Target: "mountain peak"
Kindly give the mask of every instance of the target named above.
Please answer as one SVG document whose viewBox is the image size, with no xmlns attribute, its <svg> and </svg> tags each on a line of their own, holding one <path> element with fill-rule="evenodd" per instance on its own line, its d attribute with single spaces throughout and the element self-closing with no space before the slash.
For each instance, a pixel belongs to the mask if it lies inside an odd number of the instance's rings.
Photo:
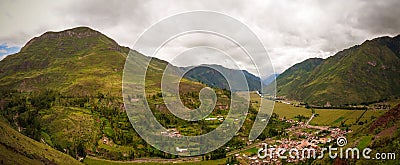
<svg viewBox="0 0 400 165">
<path fill-rule="evenodd" d="M 67 37 L 70 38 L 77 38 L 77 39 L 89 37 L 102 36 L 106 36 L 101 33 L 88 27 L 87 27 L 81 26 L 83 27 L 77 27 L 61 31 L 56 32 L 52 31 L 45 32 L 45 33 L 37 37 L 35 37 L 28 42 L 27 43 L 21 50 L 22 51 L 26 50 L 29 46 L 38 41 L 49 40 L 59 39 Z M 113 40 L 109 38 L 111 41 L 117 45 L 117 43 Z"/>
<path fill-rule="evenodd" d="M 80 38 L 90 36 L 96 35 L 100 35 L 101 33 L 92 29 L 88 27 L 77 27 L 75 28 L 69 29 L 58 32 L 48 31 L 43 34 L 38 38 L 52 38 L 69 36 L 70 37 L 76 37 Z"/>
<path fill-rule="evenodd" d="M 47 32 L 30 40 L 21 50 L 20 52 L 9 56 L 0 62 L 0 88 L 5 86 L 26 91 L 34 91 L 44 89 L 62 89 L 68 92 L 79 95 L 85 95 L 98 91 L 108 91 L 112 88 L 115 91 L 121 91 L 117 85 L 111 86 L 107 84 L 118 84 L 120 79 L 127 54 L 129 49 L 118 45 L 115 41 L 99 32 L 86 27 L 78 27 L 72 29 L 56 32 Z M 7 80 L 3 78 L 16 74 L 22 74 L 26 76 L 15 76 L 15 79 Z M 105 83 L 98 82 L 103 79 Z"/>
</svg>

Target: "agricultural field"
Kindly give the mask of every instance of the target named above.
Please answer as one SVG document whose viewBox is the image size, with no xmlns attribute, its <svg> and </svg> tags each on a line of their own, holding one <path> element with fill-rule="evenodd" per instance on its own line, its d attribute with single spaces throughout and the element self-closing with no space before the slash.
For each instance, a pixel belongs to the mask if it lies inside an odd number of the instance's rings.
<svg viewBox="0 0 400 165">
<path fill-rule="evenodd" d="M 285 117 L 287 119 L 295 119 L 295 116 L 300 115 L 302 115 L 306 117 L 310 117 L 312 114 L 312 113 L 311 109 L 309 109 L 302 107 L 296 107 L 292 105 L 278 102 L 275 102 L 274 108 L 273 112 L 279 115 L 280 118 L 284 118 Z"/>
<path fill-rule="evenodd" d="M 335 109 L 315 109 L 316 116 L 311 120 L 310 125 L 326 126 L 341 127 L 339 126 L 345 127 L 344 126 L 348 127 L 353 130 L 361 128 L 362 125 L 372 121 L 386 112 L 386 110 L 357 110 Z M 299 120 L 298 116 L 304 116 L 307 120 L 312 114 L 312 110 L 304 107 L 297 107 L 293 105 L 279 102 L 275 102 L 274 105 L 273 113 L 275 113 L 281 118 L 291 119 L 295 120 Z M 252 105 L 258 110 L 261 99 L 256 93 L 251 93 L 250 97 Z"/>
<path fill-rule="evenodd" d="M 244 155 L 252 156 L 257 155 L 258 149 L 260 148 L 256 147 L 252 147 L 252 148 L 246 150 L 240 153 L 246 154 Z"/>
<path fill-rule="evenodd" d="M 335 126 L 337 127 L 345 125 L 350 126 L 351 129 L 355 129 L 359 128 L 359 125 L 366 124 L 376 118 L 380 116 L 386 112 L 386 110 L 356 110 L 334 109 L 315 109 L 316 117 L 313 118 L 309 124 L 311 125 L 326 126 Z M 275 102 L 274 110 L 273 112 L 279 115 L 280 118 L 286 117 L 286 119 L 292 119 L 297 120 L 295 117 L 299 115 L 302 115 L 309 118 L 312 114 L 312 110 L 302 107 L 296 107 L 292 105 L 283 103 Z"/>
</svg>

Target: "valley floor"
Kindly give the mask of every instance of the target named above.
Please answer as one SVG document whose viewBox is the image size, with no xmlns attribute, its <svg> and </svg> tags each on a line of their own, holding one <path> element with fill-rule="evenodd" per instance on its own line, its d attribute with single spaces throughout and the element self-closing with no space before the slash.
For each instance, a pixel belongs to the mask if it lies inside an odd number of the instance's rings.
<svg viewBox="0 0 400 165">
<path fill-rule="evenodd" d="M 314 115 L 310 109 L 302 107 L 298 107 L 288 104 L 276 102 L 275 107 L 273 112 L 277 114 L 282 122 L 290 123 L 292 126 L 285 130 L 285 135 L 268 138 L 262 141 L 258 140 L 251 142 L 247 142 L 247 146 L 243 148 L 231 151 L 227 153 L 227 157 L 234 156 L 242 164 L 262 163 L 281 162 L 277 158 L 261 160 L 257 158 L 257 152 L 265 143 L 271 146 L 290 147 L 295 148 L 301 146 L 313 146 L 317 148 L 324 146 L 333 144 L 335 139 L 338 137 L 345 136 L 345 134 L 352 134 L 354 130 L 358 131 L 364 128 L 367 124 L 380 116 L 386 112 L 386 110 L 355 110 L 333 109 L 315 109 Z M 203 161 L 201 156 L 195 157 L 187 157 L 175 159 L 141 158 L 130 161 L 113 161 L 101 159 L 93 157 L 87 157 L 84 162 L 87 164 L 137 164 L 141 163 L 150 164 L 205 164 L 222 164 L 226 163 L 226 158 L 217 160 Z M 295 162 L 299 160 L 290 160 L 290 159 L 285 162 Z"/>
</svg>

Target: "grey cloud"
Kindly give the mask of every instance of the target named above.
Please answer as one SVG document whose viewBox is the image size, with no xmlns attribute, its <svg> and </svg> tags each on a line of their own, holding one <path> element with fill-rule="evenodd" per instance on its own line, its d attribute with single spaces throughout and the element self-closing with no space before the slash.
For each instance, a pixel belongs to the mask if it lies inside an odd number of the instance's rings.
<svg viewBox="0 0 400 165">
<path fill-rule="evenodd" d="M 369 3 L 364 3 L 361 9 L 360 7 L 358 14 L 359 14 L 359 18 L 355 20 L 354 23 L 358 28 L 363 29 L 371 33 L 376 34 L 398 34 L 400 30 L 400 11 L 399 9 L 400 5 L 400 1 L 396 0 L 387 0 L 383 1 L 372 1 Z"/>
</svg>

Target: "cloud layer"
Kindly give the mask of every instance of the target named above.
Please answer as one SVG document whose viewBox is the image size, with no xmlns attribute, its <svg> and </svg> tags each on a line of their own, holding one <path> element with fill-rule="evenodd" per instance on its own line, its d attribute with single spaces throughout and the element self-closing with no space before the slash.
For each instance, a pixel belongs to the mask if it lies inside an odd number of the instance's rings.
<svg viewBox="0 0 400 165">
<path fill-rule="evenodd" d="M 144 30 L 161 19 L 179 13 L 195 10 L 206 10 L 220 12 L 231 16 L 241 21 L 250 27 L 260 38 L 268 52 L 277 73 L 281 72 L 294 64 L 311 57 L 327 57 L 343 49 L 362 42 L 366 40 L 385 35 L 393 36 L 400 33 L 400 9 L 400 1 L 396 0 L 374 1 L 350 1 L 346 0 L 330 1 L 306 1 L 300 0 L 296 1 L 267 1 L 263 0 L 257 1 L 215 1 L 211 0 L 199 1 L 186 1 L 182 0 L 170 1 L 61 1 L 44 0 L 40 1 L 23 1 L 8 0 L 0 2 L 0 19 L 1 23 L 0 44 L 10 47 L 16 46 L 21 47 L 30 39 L 47 31 L 58 31 L 78 26 L 87 26 L 97 30 L 116 40 L 120 45 L 131 46 Z M 172 44 L 176 52 L 182 52 L 185 47 L 178 44 Z M 208 42 L 200 38 L 196 42 Z M 201 58 L 200 55 L 192 58 Z"/>
</svg>

